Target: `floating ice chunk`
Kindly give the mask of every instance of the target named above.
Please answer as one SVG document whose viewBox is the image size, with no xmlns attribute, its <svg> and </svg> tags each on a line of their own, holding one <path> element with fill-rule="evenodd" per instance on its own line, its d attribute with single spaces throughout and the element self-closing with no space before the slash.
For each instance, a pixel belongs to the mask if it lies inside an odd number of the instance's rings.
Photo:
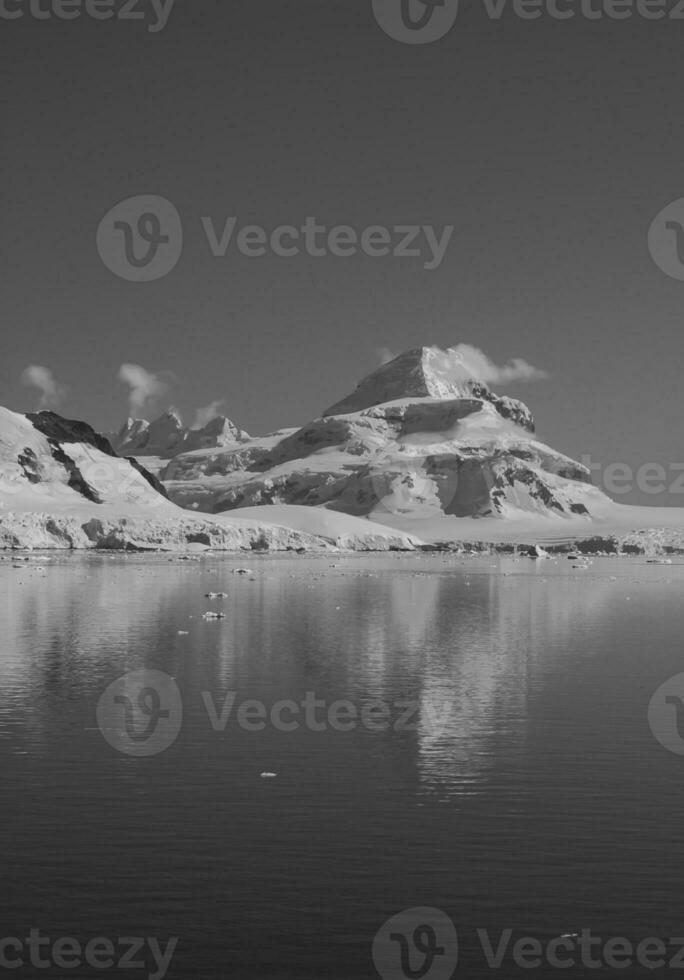
<svg viewBox="0 0 684 980">
<path fill-rule="evenodd" d="M 533 545 L 529 547 L 527 554 L 529 558 L 540 559 L 548 559 L 550 556 L 548 552 L 543 548 L 539 545 Z"/>
</svg>

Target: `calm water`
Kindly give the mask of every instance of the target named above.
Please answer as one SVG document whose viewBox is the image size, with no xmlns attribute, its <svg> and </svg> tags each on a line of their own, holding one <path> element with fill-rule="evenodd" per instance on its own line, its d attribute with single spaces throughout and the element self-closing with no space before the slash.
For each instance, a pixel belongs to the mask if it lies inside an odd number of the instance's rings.
<svg viewBox="0 0 684 980">
<path fill-rule="evenodd" d="M 589 927 L 597 936 L 666 937 L 684 934 L 684 758 L 667 751 L 650 734 L 646 714 L 651 695 L 663 681 L 684 669 L 684 565 L 652 566 L 641 560 L 599 560 L 586 572 L 571 563 L 391 556 L 384 558 L 248 558 L 253 577 L 232 574 L 242 562 L 218 556 L 186 563 L 155 557 L 62 556 L 44 564 L 0 562 L 2 650 L 0 696 L 2 886 L 0 892 L 1 935 L 25 937 L 33 926 L 50 938 L 136 937 L 179 938 L 168 978 L 372 978 L 372 940 L 387 918 L 405 909 L 424 905 L 444 910 L 459 928 L 462 952 L 457 977 L 588 976 L 587 970 L 487 968 L 474 933 L 477 927 L 548 939 Z M 133 758 L 111 747 L 96 726 L 100 695 L 121 675 L 147 667 L 173 676 L 183 701 L 183 725 L 171 747 L 149 758 Z M 362 723 L 316 731 L 302 717 L 291 732 L 269 722 L 261 732 L 245 730 L 234 716 L 239 702 L 256 698 L 268 710 L 283 698 L 301 702 L 310 691 L 328 707 L 343 698 L 360 708 L 379 698 L 389 707 L 389 729 L 373 730 Z M 147 976 L 150 971 L 34 970 L 29 966 L 11 976 Z M 235 692 L 236 706 L 222 733 L 211 726 L 206 696 L 220 713 L 227 692 Z M 591 970 L 592 976 L 674 976 L 675 971 Z M 416 715 L 404 727 L 398 702 L 416 705 Z M 225 610 L 226 620 L 208 623 L 201 617 L 209 608 Z M 203 598 L 209 590 L 229 593 L 224 601 Z"/>
</svg>

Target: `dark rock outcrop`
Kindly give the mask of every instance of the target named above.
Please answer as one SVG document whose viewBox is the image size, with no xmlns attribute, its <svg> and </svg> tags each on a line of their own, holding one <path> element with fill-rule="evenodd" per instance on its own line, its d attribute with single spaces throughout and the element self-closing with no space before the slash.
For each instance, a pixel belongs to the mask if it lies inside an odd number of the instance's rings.
<svg viewBox="0 0 684 980">
<path fill-rule="evenodd" d="M 67 469 L 69 476 L 68 485 L 92 502 L 97 503 L 102 502 L 98 494 L 88 483 L 75 463 L 63 449 L 63 445 L 78 443 L 91 446 L 107 456 L 119 458 L 108 439 L 94 430 L 89 424 L 78 420 L 68 420 L 50 410 L 26 415 L 36 429 L 47 438 L 52 450 L 53 458 Z M 131 465 L 149 484 L 154 489 L 168 500 L 168 495 L 165 486 L 133 457 L 122 457 L 127 459 Z"/>
</svg>

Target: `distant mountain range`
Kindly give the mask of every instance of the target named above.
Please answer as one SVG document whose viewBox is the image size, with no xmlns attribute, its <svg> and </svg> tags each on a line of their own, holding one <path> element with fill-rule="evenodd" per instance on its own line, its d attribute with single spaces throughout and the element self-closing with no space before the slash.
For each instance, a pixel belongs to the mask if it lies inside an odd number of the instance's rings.
<svg viewBox="0 0 684 980">
<path fill-rule="evenodd" d="M 229 442 L 178 454 L 158 472 L 172 499 L 182 506 L 213 513 L 264 504 L 295 504 L 319 506 L 363 517 L 511 517 L 526 513 L 590 517 L 610 501 L 592 485 L 587 468 L 535 439 L 533 414 L 522 402 L 493 394 L 485 384 L 463 375 L 463 364 L 456 353 L 425 346 L 404 353 L 364 378 L 353 392 L 304 426 L 253 440 L 243 433 Z"/>
<path fill-rule="evenodd" d="M 361 550 L 413 549 L 412 539 L 404 533 L 341 515 L 330 514 L 328 520 L 313 519 L 314 530 L 309 532 L 306 521 L 294 514 L 291 524 L 281 525 L 274 512 L 251 518 L 246 514 L 205 519 L 181 509 L 169 500 L 162 484 L 137 459 L 117 456 L 107 438 L 96 433 L 89 425 L 46 412 L 25 416 L 0 408 L 0 548 L 155 550 L 185 551 L 189 549 L 323 551 L 339 547 Z"/>
<path fill-rule="evenodd" d="M 285 547 L 411 548 L 424 542 L 575 540 L 610 535 L 616 551 L 634 531 L 660 549 L 684 547 L 684 511 L 672 508 L 635 508 L 618 505 L 592 485 L 588 469 L 536 439 L 533 415 L 522 402 L 493 393 L 486 384 L 467 375 L 457 351 L 424 347 L 407 351 L 371 373 L 352 392 L 307 424 L 254 438 L 223 415 L 198 429 L 185 428 L 177 414 L 168 412 L 153 422 L 129 419 L 118 433 L 102 437 L 85 423 L 69 421 L 48 411 L 24 417 L 0 408 L 0 544 L 57 540 L 60 546 L 180 546 L 194 543 L 214 547 Z"/>
<path fill-rule="evenodd" d="M 128 419 L 117 433 L 109 433 L 107 437 L 115 451 L 121 456 L 133 456 L 156 457 L 162 460 L 167 460 L 183 453 L 202 449 L 231 446 L 249 439 L 249 434 L 241 430 L 232 422 L 224 416 L 218 416 L 211 420 L 203 428 L 193 429 L 184 427 L 178 413 L 169 411 L 151 423 L 143 419 Z"/>
</svg>

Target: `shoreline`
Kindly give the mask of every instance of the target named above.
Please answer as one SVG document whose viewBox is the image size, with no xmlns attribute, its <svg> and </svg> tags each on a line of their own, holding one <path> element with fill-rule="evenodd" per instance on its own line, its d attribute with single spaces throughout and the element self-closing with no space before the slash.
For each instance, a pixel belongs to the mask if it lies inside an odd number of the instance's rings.
<svg viewBox="0 0 684 980">
<path fill-rule="evenodd" d="M 650 540 L 640 544 L 611 537 L 595 536 L 562 543 L 547 543 L 537 546 L 522 542 L 498 541 L 472 541 L 421 543 L 411 548 L 397 546 L 344 548 L 322 540 L 311 547 L 295 547 L 291 545 L 268 547 L 240 546 L 236 547 L 194 546 L 177 547 L 123 541 L 119 546 L 107 542 L 79 546 L 66 544 L 38 545 L 13 545 L 0 543 L 0 561 L 8 560 L 6 556 L 19 555 L 63 554 L 136 555 L 167 555 L 176 559 L 197 560 L 204 558 L 249 555 L 255 557 L 294 557 L 309 558 L 322 557 L 383 556 L 450 555 L 461 558 L 490 556 L 524 558 L 541 561 L 546 559 L 595 557 L 621 559 L 630 557 L 665 558 L 684 557 L 684 546 L 665 544 Z M 542 553 L 534 554 L 535 547 Z"/>
</svg>

